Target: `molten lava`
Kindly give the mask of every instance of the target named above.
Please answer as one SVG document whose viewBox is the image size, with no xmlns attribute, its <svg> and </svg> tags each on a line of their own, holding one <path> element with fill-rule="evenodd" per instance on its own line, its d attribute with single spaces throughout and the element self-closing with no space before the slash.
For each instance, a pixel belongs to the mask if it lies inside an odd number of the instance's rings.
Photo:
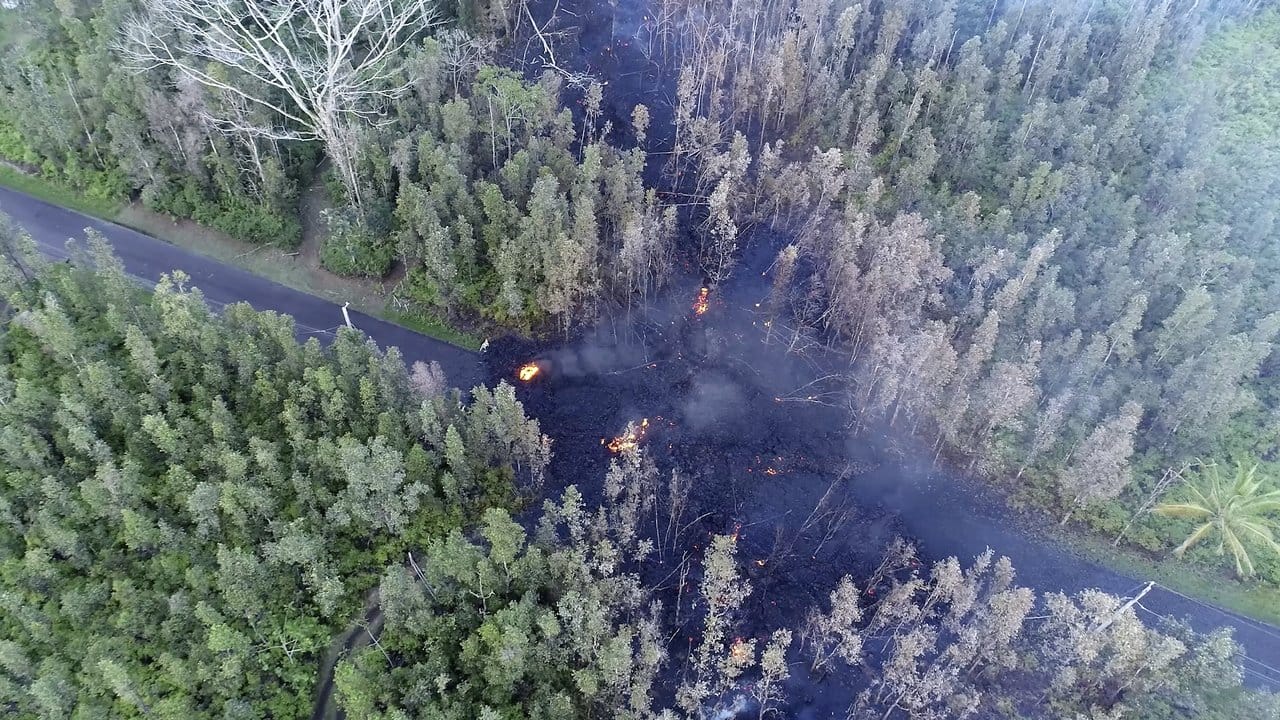
<svg viewBox="0 0 1280 720">
<path fill-rule="evenodd" d="M 735 664 L 741 665 L 750 662 L 753 648 L 750 644 L 739 637 L 735 638 L 730 648 L 730 660 Z"/>
<path fill-rule="evenodd" d="M 709 288 L 705 287 L 702 287 L 692 307 L 696 315 L 701 315 L 707 312 L 709 305 L 708 300 Z"/>
<path fill-rule="evenodd" d="M 523 382 L 528 382 L 535 378 L 540 372 L 540 367 L 535 363 L 529 363 L 520 367 L 517 372 L 518 378 Z"/>
<path fill-rule="evenodd" d="M 608 441 L 602 438 L 601 443 L 605 445 L 610 452 L 617 453 L 634 450 L 638 447 L 640 442 L 646 437 L 649 426 L 649 418 L 644 418 L 639 424 L 629 423 L 626 432 Z"/>
</svg>

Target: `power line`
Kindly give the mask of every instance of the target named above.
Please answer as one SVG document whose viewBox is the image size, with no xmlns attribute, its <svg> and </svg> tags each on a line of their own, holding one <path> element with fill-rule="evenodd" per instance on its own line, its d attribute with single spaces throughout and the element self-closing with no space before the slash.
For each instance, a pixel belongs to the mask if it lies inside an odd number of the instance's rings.
<svg viewBox="0 0 1280 720">
<path fill-rule="evenodd" d="M 1242 671 L 1254 677 L 1262 680 L 1273 689 L 1280 689 L 1280 669 L 1272 666 L 1247 654 L 1248 653 L 1241 645 L 1239 656 L 1243 663 L 1250 663 L 1275 674 L 1269 675 L 1243 664 L 1239 666 Z M 1138 603 L 1136 607 L 1158 619 L 1164 619 L 1164 616 Z"/>
<path fill-rule="evenodd" d="M 1220 607 L 1203 601 L 1158 583 L 1157 586 L 1166 591 L 1183 598 L 1202 607 L 1212 610 L 1225 617 L 1231 618 L 1235 622 L 1246 626 L 1256 631 L 1267 635 L 1280 642 L 1280 634 L 1274 627 Z"/>
<path fill-rule="evenodd" d="M 1243 670 L 1245 675 L 1251 675 L 1259 680 L 1262 680 L 1262 685 L 1267 685 L 1272 689 L 1280 688 L 1280 683 L 1277 683 L 1275 678 L 1269 678 L 1267 676 L 1252 670 L 1250 670 L 1242 665 L 1239 670 Z"/>
<path fill-rule="evenodd" d="M 1270 672 L 1275 673 L 1273 680 L 1280 682 L 1280 668 L 1276 668 L 1260 661 L 1247 655 L 1242 653 L 1241 657 L 1244 661 L 1252 663 L 1257 666 L 1265 669 Z"/>
<path fill-rule="evenodd" d="M 1161 619 L 1166 619 L 1168 616 L 1156 612 L 1139 604 L 1138 607 L 1154 617 Z M 1265 627 L 1260 627 L 1248 625 L 1253 629 L 1276 638 L 1280 640 L 1280 636 L 1273 632 L 1269 632 Z M 1235 616 L 1229 614 L 1226 616 L 1235 618 Z M 1280 675 L 1280 670 L 1275 671 Z M 1211 608 L 1213 606 L 1206 606 Z"/>
</svg>

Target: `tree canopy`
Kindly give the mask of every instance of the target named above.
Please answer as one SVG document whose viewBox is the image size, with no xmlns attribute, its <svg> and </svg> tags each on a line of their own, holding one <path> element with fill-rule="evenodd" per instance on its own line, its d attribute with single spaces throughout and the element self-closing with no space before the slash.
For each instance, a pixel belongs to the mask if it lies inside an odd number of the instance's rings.
<svg viewBox="0 0 1280 720">
<path fill-rule="evenodd" d="M 483 508 L 515 499 L 518 462 L 521 483 L 540 473 L 549 458 L 547 442 L 505 387 L 477 390 L 468 406 L 454 390 L 428 397 L 416 392 L 397 350 L 382 351 L 356 331 L 343 328 L 327 347 L 314 338 L 299 343 L 291 318 L 237 304 L 215 315 L 181 272 L 163 279 L 152 294 L 133 285 L 102 239 L 92 236 L 74 264 L 42 265 L 6 233 L 3 246 L 12 250 L 3 277 L 4 315 L 0 343 L 0 618 L 6 662 L 0 701 L 19 717 L 237 717 L 306 717 L 320 664 L 332 638 L 358 614 L 390 563 L 482 514 Z"/>
<path fill-rule="evenodd" d="M 1258 466 L 1239 463 L 1236 468 L 1234 480 L 1224 483 L 1216 464 L 1203 468 L 1200 479 L 1188 483 L 1183 492 L 1184 498 L 1181 502 L 1165 502 L 1156 506 L 1155 513 L 1166 517 L 1191 520 L 1195 526 L 1173 553 L 1181 555 L 1198 544 L 1216 536 L 1216 553 L 1220 556 L 1229 549 L 1238 575 L 1245 576 L 1254 574 L 1254 565 L 1248 547 L 1252 546 L 1280 555 L 1280 546 L 1272 534 L 1278 523 L 1276 515 L 1280 510 L 1280 489 L 1266 489 L 1263 477 L 1257 476 Z"/>
<path fill-rule="evenodd" d="M 0 159 L 97 197 L 123 198 L 260 243 L 299 245 L 301 189 L 327 195 L 316 254 L 330 272 L 385 281 L 397 308 L 526 333 L 573 330 L 613 305 L 645 304 L 678 271 L 713 285 L 768 283 L 763 342 L 838 349 L 847 362 L 840 389 L 863 427 L 876 418 L 1064 517 L 1112 531 L 1149 506 L 1131 536 L 1146 547 L 1188 549 L 1216 533 L 1242 575 L 1256 569 L 1245 538 L 1272 550 L 1273 489 L 1250 471 L 1229 487 L 1213 474 L 1172 502 L 1151 470 L 1203 455 L 1274 459 L 1280 291 L 1277 11 L 1259 0 L 942 0 L 644 3 L 630 34 L 611 24 L 609 49 L 654 69 L 655 90 L 616 93 L 631 70 L 554 50 L 595 29 L 588 18 L 505 1 L 465 0 L 438 7 L 416 0 L 62 0 L 0 8 Z M 20 717 L 298 717 L 305 714 L 328 643 L 370 607 L 384 618 L 334 670 L 337 703 L 356 718 L 713 716 L 747 696 L 761 717 L 778 706 L 791 671 L 858 667 L 867 674 L 850 713 L 882 718 L 1031 713 L 1044 700 L 1060 717 L 1268 713 L 1266 701 L 1240 692 L 1237 650 L 1226 638 L 1144 625 L 1124 600 L 1097 592 L 1035 597 L 994 554 L 842 579 L 804 626 L 735 638 L 746 583 L 730 535 L 711 538 L 704 558 L 683 563 L 695 630 L 677 671 L 660 636 L 674 636 L 637 568 L 654 543 L 636 523 L 642 514 L 661 526 L 653 467 L 632 456 L 612 467 L 598 508 L 571 492 L 514 521 L 519 492 L 540 482 L 551 448 L 507 385 L 461 394 L 350 330 L 300 343 L 290 319 L 237 304 L 213 314 L 180 272 L 143 293 L 96 238 L 73 264 L 44 266 L 6 226 L 0 241 L 0 699 Z M 747 240 L 768 264 L 764 280 L 744 274 Z M 1280 583 L 1280 563 L 1257 563 L 1261 576 Z"/>
</svg>

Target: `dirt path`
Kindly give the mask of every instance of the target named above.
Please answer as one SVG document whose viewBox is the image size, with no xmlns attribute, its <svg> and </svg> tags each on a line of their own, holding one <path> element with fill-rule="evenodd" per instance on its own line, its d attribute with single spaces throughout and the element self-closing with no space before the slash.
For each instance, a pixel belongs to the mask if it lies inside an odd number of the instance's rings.
<svg viewBox="0 0 1280 720">
<path fill-rule="evenodd" d="M 324 234 L 322 211 L 331 206 L 329 195 L 323 181 L 317 178 L 310 187 L 303 190 L 299 198 L 299 218 L 302 230 L 302 242 L 298 249 L 298 260 L 303 266 L 313 270 L 320 270 L 320 247 Z"/>
<path fill-rule="evenodd" d="M 310 720 L 341 720 L 346 716 L 337 706 L 334 694 L 334 674 L 336 663 L 354 652 L 366 647 L 381 631 L 383 620 L 380 610 L 377 588 L 368 592 L 360 620 L 339 636 L 335 637 L 321 662 L 316 695 Z"/>
</svg>

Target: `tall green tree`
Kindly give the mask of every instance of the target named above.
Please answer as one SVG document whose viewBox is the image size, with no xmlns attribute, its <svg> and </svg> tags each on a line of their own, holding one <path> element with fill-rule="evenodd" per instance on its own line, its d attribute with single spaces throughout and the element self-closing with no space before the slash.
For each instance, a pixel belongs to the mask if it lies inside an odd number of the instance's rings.
<svg viewBox="0 0 1280 720">
<path fill-rule="evenodd" d="M 170 718 L 306 717 L 326 648 L 359 614 L 387 565 L 513 497 L 514 478 L 540 478 L 550 457 L 550 446 L 509 389 L 477 389 L 483 407 L 468 407 L 456 390 L 418 394 L 396 349 L 382 350 L 355 331 L 342 329 L 327 348 L 314 339 L 300 345 L 291 319 L 233 304 L 215 315 L 181 272 L 162 279 L 151 293 L 133 284 L 101 236 L 92 236 L 69 264 L 42 265 L 29 255 L 33 247 L 3 224 L 0 288 L 8 307 L 0 319 L 0 637 L 0 706 L 18 708 L 17 717 L 117 717 L 144 715 Z M 515 437 L 476 451 L 478 440 L 507 430 Z M 25 656 L 39 667 L 16 665 Z"/>
</svg>

